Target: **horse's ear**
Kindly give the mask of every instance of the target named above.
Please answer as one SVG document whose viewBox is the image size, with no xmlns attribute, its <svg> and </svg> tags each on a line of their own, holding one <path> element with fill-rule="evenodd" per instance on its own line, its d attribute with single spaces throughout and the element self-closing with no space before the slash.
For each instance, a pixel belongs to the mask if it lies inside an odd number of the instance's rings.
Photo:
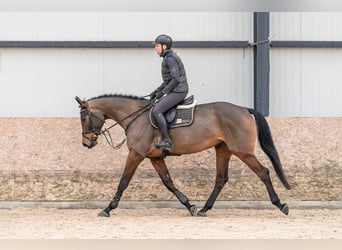
<svg viewBox="0 0 342 250">
<path fill-rule="evenodd" d="M 75 99 L 82 107 L 83 102 L 77 95 L 75 98 Z"/>
</svg>

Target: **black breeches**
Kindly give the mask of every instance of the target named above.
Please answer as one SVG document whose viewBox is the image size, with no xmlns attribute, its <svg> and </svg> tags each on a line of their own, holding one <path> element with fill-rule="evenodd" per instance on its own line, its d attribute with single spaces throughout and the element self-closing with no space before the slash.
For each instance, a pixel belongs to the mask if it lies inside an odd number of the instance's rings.
<svg viewBox="0 0 342 250">
<path fill-rule="evenodd" d="M 154 117 L 158 116 L 161 112 L 163 114 L 170 109 L 175 106 L 183 100 L 184 100 L 187 94 L 186 92 L 171 92 L 164 97 L 157 103 L 155 105 L 153 109 L 153 113 L 152 113 Z"/>
</svg>

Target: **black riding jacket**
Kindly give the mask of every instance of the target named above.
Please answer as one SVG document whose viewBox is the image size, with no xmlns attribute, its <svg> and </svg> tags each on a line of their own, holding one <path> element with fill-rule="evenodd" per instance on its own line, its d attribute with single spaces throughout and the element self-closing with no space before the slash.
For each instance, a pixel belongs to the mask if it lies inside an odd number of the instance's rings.
<svg viewBox="0 0 342 250">
<path fill-rule="evenodd" d="M 161 91 L 167 94 L 171 92 L 184 92 L 188 93 L 188 86 L 186 74 L 184 66 L 180 58 L 176 53 L 171 50 L 167 50 L 161 55 L 163 59 L 161 67 L 163 82 L 155 91 Z"/>
</svg>

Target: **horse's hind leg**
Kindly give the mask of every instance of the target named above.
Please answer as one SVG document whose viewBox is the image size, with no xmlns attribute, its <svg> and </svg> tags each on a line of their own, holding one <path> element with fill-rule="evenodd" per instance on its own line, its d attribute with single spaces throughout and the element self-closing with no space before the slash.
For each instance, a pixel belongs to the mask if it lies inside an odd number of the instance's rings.
<svg viewBox="0 0 342 250">
<path fill-rule="evenodd" d="M 163 158 L 151 158 L 151 162 L 161 179 L 163 183 L 169 191 L 171 191 L 178 199 L 189 211 L 193 217 L 196 213 L 197 209 L 195 205 L 191 205 L 187 197 L 177 189 L 174 185 L 167 168 L 165 162 Z"/>
<path fill-rule="evenodd" d="M 213 206 L 219 194 L 224 186 L 228 181 L 228 168 L 229 160 L 231 156 L 231 154 L 228 150 L 225 144 L 221 143 L 223 144 L 218 145 L 215 147 L 216 151 L 216 176 L 215 185 L 213 190 L 204 206 L 197 214 L 197 216 L 205 216 L 207 211 L 211 209 Z"/>
<path fill-rule="evenodd" d="M 256 158 L 253 154 L 243 154 L 241 155 L 237 155 L 240 159 L 250 167 L 264 183 L 268 192 L 270 199 L 273 205 L 277 206 L 284 214 L 288 215 L 289 211 L 289 209 L 286 203 L 282 204 L 280 200 L 273 187 L 269 173 L 269 170 L 263 166 L 261 164 Z"/>
</svg>

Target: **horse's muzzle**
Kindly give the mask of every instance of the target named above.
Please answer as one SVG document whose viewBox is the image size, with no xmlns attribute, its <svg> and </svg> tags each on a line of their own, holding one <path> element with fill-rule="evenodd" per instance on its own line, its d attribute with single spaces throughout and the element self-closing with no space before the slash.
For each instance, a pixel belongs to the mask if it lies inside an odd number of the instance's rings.
<svg viewBox="0 0 342 250">
<path fill-rule="evenodd" d="M 96 145 L 98 143 L 93 143 L 89 144 L 83 143 L 83 146 L 89 148 L 90 149 Z"/>
<path fill-rule="evenodd" d="M 82 142 L 83 146 L 89 148 L 89 149 L 95 146 L 96 144 L 97 146 L 97 140 L 98 136 L 94 134 L 93 136 L 89 138 L 85 136 L 83 136 L 83 138 Z"/>
</svg>

